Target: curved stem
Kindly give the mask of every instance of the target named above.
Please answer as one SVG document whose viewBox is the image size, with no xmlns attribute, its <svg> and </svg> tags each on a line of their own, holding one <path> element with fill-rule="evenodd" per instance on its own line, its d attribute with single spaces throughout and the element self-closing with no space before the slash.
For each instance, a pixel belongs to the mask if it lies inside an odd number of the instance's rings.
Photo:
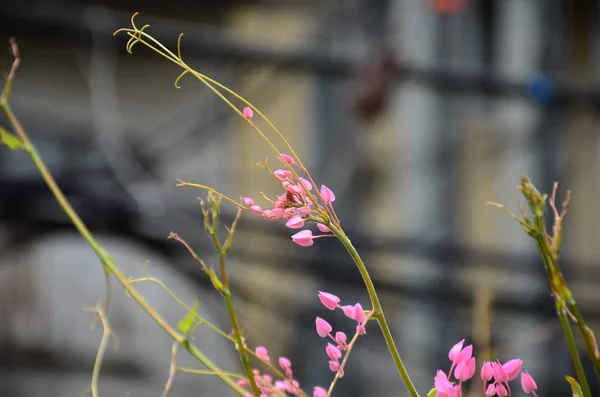
<svg viewBox="0 0 600 397">
<path fill-rule="evenodd" d="M 374 285 L 367 270 L 365 265 L 360 256 L 348 237 L 339 229 L 332 225 L 328 225 L 331 231 L 335 234 L 345 247 L 355 263 L 363 279 L 373 307 L 373 317 L 376 318 L 386 342 L 388 349 L 401 376 L 408 390 L 412 397 L 420 397 L 406 369 L 396 346 L 386 319 L 378 296 Z"/>
</svg>

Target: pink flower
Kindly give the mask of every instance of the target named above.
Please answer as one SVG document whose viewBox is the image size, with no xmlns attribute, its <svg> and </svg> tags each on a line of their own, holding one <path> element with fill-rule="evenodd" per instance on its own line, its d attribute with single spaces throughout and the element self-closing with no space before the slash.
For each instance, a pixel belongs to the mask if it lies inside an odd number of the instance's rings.
<svg viewBox="0 0 600 397">
<path fill-rule="evenodd" d="M 328 343 L 326 347 L 326 352 L 328 356 L 331 360 L 338 360 L 342 357 L 342 353 L 341 352 L 337 347 L 330 343 Z"/>
<path fill-rule="evenodd" d="M 312 212 L 312 210 L 309 205 L 305 206 L 304 206 L 297 208 L 298 212 L 302 213 L 303 214 L 308 214 Z M 321 230 L 320 227 L 319 230 Z"/>
<path fill-rule="evenodd" d="M 508 381 L 508 377 L 501 365 L 497 362 L 493 362 L 492 365 L 494 376 L 495 381 L 498 383 L 504 383 Z"/>
<path fill-rule="evenodd" d="M 482 380 L 486 381 L 490 381 L 492 379 L 493 375 L 493 370 L 492 363 L 488 362 L 484 362 L 481 369 L 481 376 Z"/>
<path fill-rule="evenodd" d="M 313 397 L 327 397 L 327 390 L 321 387 L 317 386 L 314 388 Z"/>
<path fill-rule="evenodd" d="M 463 339 L 457 343 L 450 349 L 448 357 L 453 363 L 454 364 L 458 364 L 458 360 L 457 359 L 461 351 L 465 340 Z"/>
<path fill-rule="evenodd" d="M 502 367 L 503 370 L 506 374 L 509 382 L 517 378 L 521 370 L 523 364 L 522 360 L 518 359 L 513 359 L 503 364 Z"/>
<path fill-rule="evenodd" d="M 254 204 L 254 200 L 252 198 L 248 197 L 244 197 L 243 199 L 246 204 L 246 205 L 251 206 L 255 205 Z"/>
<path fill-rule="evenodd" d="M 269 355 L 268 357 L 268 349 L 262 346 L 258 346 L 255 350 L 256 355 L 261 359 L 265 361 L 269 361 L 270 359 Z"/>
<path fill-rule="evenodd" d="M 281 153 L 279 156 L 277 156 L 278 159 L 286 164 L 295 164 L 294 158 L 286 154 Z"/>
<path fill-rule="evenodd" d="M 492 396 L 496 395 L 496 387 L 495 383 L 490 383 L 487 388 L 485 393 L 486 397 L 488 396 Z"/>
<path fill-rule="evenodd" d="M 523 391 L 527 394 L 533 393 L 535 396 L 535 390 L 537 390 L 537 385 L 536 383 L 530 374 L 526 371 L 524 371 L 521 375 L 521 384 Z"/>
<path fill-rule="evenodd" d="M 247 381 L 244 379 L 240 379 L 236 382 L 238 386 L 242 387 L 246 387 L 248 385 L 248 381 Z"/>
<path fill-rule="evenodd" d="M 329 361 L 329 367 L 332 372 L 336 372 L 340 369 L 340 365 L 338 361 L 334 360 L 330 360 L 332 361 Z"/>
<path fill-rule="evenodd" d="M 330 232 L 331 230 L 326 226 L 322 224 L 318 223 L 317 222 L 317 227 L 321 232 L 326 233 Z"/>
<path fill-rule="evenodd" d="M 312 189 L 312 184 L 307 180 L 305 178 L 299 177 L 299 180 L 307 191 L 313 190 Z"/>
<path fill-rule="evenodd" d="M 319 317 L 316 317 L 316 329 L 317 333 L 320 337 L 325 338 L 332 332 L 332 326 L 325 320 Z"/>
<path fill-rule="evenodd" d="M 467 345 L 469 346 L 464 347 L 458 355 L 457 358 L 457 364 L 461 362 L 465 361 L 471 358 L 472 357 L 473 347 L 472 345 Z"/>
<path fill-rule="evenodd" d="M 253 205 L 250 207 L 252 211 L 258 214 L 261 214 L 262 212 L 262 208 L 260 206 L 256 205 Z"/>
<path fill-rule="evenodd" d="M 434 385 L 435 389 L 438 393 L 437 392 L 437 397 L 457 397 L 461 396 L 461 387 L 458 385 L 453 385 L 448 379 L 448 378 L 444 372 L 440 370 L 438 370 L 436 375 L 434 379 Z"/>
<path fill-rule="evenodd" d="M 351 317 L 353 319 L 359 323 L 363 323 L 366 319 L 366 315 L 365 317 L 364 311 L 360 303 L 356 303 L 352 310 Z"/>
<path fill-rule="evenodd" d="M 303 218 L 299 215 L 294 215 L 286 222 L 285 226 L 289 228 L 295 229 L 303 227 L 305 222 Z"/>
<path fill-rule="evenodd" d="M 312 246 L 314 243 L 313 238 L 314 240 L 314 237 L 311 230 L 303 230 L 293 235 L 292 236 L 292 240 L 297 244 L 304 247 Z"/>
<path fill-rule="evenodd" d="M 503 384 L 499 383 L 497 383 L 496 386 L 496 394 L 500 397 L 506 397 L 508 394 L 508 392 L 506 388 Z"/>
<path fill-rule="evenodd" d="M 290 369 L 291 367 L 291 362 L 288 358 L 284 357 L 280 357 L 278 361 L 278 362 L 280 366 L 284 371 Z"/>
<path fill-rule="evenodd" d="M 243 112 L 243 116 L 247 119 L 252 119 L 254 116 L 253 110 L 249 107 L 244 107 Z"/>
<path fill-rule="evenodd" d="M 344 332 L 338 331 L 335 335 L 335 339 L 338 344 L 343 347 L 346 344 L 347 338 L 346 334 Z"/>
<path fill-rule="evenodd" d="M 360 324 L 356 326 L 356 332 L 361 335 L 365 335 L 366 334 L 366 330 L 364 326 Z"/>
<path fill-rule="evenodd" d="M 292 176 L 292 174 L 289 170 L 285 170 L 279 169 L 273 172 L 276 177 L 281 180 L 284 180 Z"/>
<path fill-rule="evenodd" d="M 332 294 L 325 292 L 319 291 L 319 292 L 318 296 L 322 304 L 327 308 L 331 310 L 335 310 L 335 308 L 339 306 L 340 298 Z"/>
<path fill-rule="evenodd" d="M 324 185 L 322 185 L 320 190 L 320 194 L 323 200 L 326 204 L 331 204 L 334 200 L 335 202 L 335 196 L 333 192 L 329 188 Z"/>
<path fill-rule="evenodd" d="M 475 373 L 476 361 L 474 357 L 468 359 L 460 362 L 456 367 L 454 372 L 454 376 L 461 381 L 466 381 L 473 377 L 474 373 Z"/>
</svg>

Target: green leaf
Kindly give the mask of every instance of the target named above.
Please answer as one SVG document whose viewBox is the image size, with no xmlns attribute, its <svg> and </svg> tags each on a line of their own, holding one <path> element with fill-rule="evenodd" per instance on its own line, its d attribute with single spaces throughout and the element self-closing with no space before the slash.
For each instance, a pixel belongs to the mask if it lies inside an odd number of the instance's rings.
<svg viewBox="0 0 600 397">
<path fill-rule="evenodd" d="M 0 127 L 0 142 L 7 146 L 8 147 L 12 150 L 15 150 L 22 149 L 23 145 L 20 139 L 15 136 L 2 127 Z"/>
<path fill-rule="evenodd" d="M 584 397 L 584 395 L 580 385 L 579 384 L 574 378 L 569 376 L 565 376 L 565 378 L 570 385 L 572 390 L 573 396 L 574 397 Z"/>
<path fill-rule="evenodd" d="M 437 390 L 435 388 L 431 389 L 427 394 L 427 397 L 436 397 L 437 395 Z"/>
<path fill-rule="evenodd" d="M 195 298 L 192 311 L 189 312 L 178 322 L 177 327 L 181 332 L 187 335 L 197 320 L 195 315 L 198 309 L 199 305 L 199 301 Z"/>
</svg>

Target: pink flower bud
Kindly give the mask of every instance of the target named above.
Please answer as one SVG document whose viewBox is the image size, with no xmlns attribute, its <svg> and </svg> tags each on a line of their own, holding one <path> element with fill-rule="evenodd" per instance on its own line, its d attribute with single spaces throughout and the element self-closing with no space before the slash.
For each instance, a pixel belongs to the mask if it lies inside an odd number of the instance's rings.
<svg viewBox="0 0 600 397">
<path fill-rule="evenodd" d="M 457 364 L 456 358 L 457 360 L 458 356 L 462 349 L 465 340 L 463 339 L 457 343 L 450 349 L 448 357 L 453 363 L 453 364 Z"/>
<path fill-rule="evenodd" d="M 327 390 L 321 387 L 317 386 L 314 389 L 313 393 L 313 397 L 327 397 Z"/>
<path fill-rule="evenodd" d="M 331 360 L 333 361 L 329 361 L 329 367 L 332 372 L 337 372 L 339 370 L 340 366 L 339 362 L 337 361 Z"/>
<path fill-rule="evenodd" d="M 349 305 L 343 305 L 345 306 L 341 306 L 341 308 L 346 316 L 352 319 L 352 314 L 354 307 L 355 306 Z"/>
<path fill-rule="evenodd" d="M 250 207 L 252 211 L 258 214 L 261 214 L 263 212 L 261 207 L 257 205 L 253 205 Z"/>
<path fill-rule="evenodd" d="M 243 199 L 246 204 L 246 205 L 251 206 L 255 205 L 254 204 L 254 200 L 252 198 L 248 197 L 244 197 Z"/>
<path fill-rule="evenodd" d="M 356 303 L 352 311 L 352 317 L 350 317 L 359 323 L 363 323 L 366 319 L 366 315 L 365 317 L 364 311 L 360 303 Z"/>
<path fill-rule="evenodd" d="M 258 346 L 255 350 L 256 355 L 261 359 L 265 361 L 269 361 L 270 359 L 269 355 L 268 357 L 268 349 L 262 346 Z"/>
<path fill-rule="evenodd" d="M 311 210 L 310 206 L 303 206 L 296 209 L 303 214 L 308 214 L 312 212 L 312 208 Z"/>
<path fill-rule="evenodd" d="M 537 390 L 537 385 L 536 383 L 530 374 L 526 371 L 524 371 L 521 375 L 521 384 L 523 391 L 527 394 L 529 394 Z"/>
<path fill-rule="evenodd" d="M 490 381 L 492 378 L 494 374 L 493 375 L 493 370 L 492 363 L 488 362 L 484 362 L 481 369 L 481 376 L 482 380 L 486 381 Z"/>
<path fill-rule="evenodd" d="M 247 119 L 252 119 L 254 116 L 253 110 L 249 107 L 244 107 L 243 112 L 243 116 Z"/>
<path fill-rule="evenodd" d="M 303 227 L 305 222 L 303 218 L 299 215 L 293 215 L 285 224 L 286 227 L 294 229 L 301 228 Z"/>
<path fill-rule="evenodd" d="M 508 381 L 508 377 L 507 375 L 500 364 L 496 362 L 492 363 L 492 364 L 495 382 L 504 383 Z"/>
<path fill-rule="evenodd" d="M 238 386 L 242 387 L 246 387 L 248 384 L 248 382 L 244 379 L 240 379 L 236 382 Z"/>
<path fill-rule="evenodd" d="M 342 346 L 345 346 L 347 339 L 346 333 L 339 331 L 335 333 L 335 339 L 338 344 Z"/>
<path fill-rule="evenodd" d="M 297 244 L 304 247 L 312 246 L 314 243 L 313 239 L 314 237 L 311 230 L 303 230 L 293 235 L 292 236 L 292 240 Z"/>
<path fill-rule="evenodd" d="M 342 353 L 341 352 L 337 347 L 330 343 L 328 343 L 326 347 L 326 352 L 328 356 L 331 360 L 338 360 L 342 357 Z"/>
<path fill-rule="evenodd" d="M 305 178 L 299 177 L 299 180 L 307 191 L 311 191 L 312 189 L 312 184 L 307 180 Z"/>
<path fill-rule="evenodd" d="M 335 310 L 335 308 L 339 306 L 340 298 L 332 294 L 325 292 L 319 291 L 319 292 L 318 296 L 322 304 L 327 308 L 331 310 Z"/>
<path fill-rule="evenodd" d="M 335 201 L 335 196 L 333 192 L 329 188 L 324 185 L 322 185 L 320 190 L 320 194 L 322 198 L 326 204 L 329 204 Z"/>
<path fill-rule="evenodd" d="M 462 361 L 457 365 L 455 369 L 454 376 L 458 379 L 464 382 L 472 378 L 475 372 L 475 366 L 476 362 L 474 357 L 469 358 L 469 359 Z"/>
<path fill-rule="evenodd" d="M 497 383 L 496 386 L 496 394 L 500 397 L 506 397 L 508 394 L 508 392 L 506 388 L 503 384 L 499 383 Z"/>
<path fill-rule="evenodd" d="M 318 223 L 317 226 L 317 227 L 321 232 L 326 233 L 330 232 L 330 229 L 326 226 L 322 224 Z"/>
<path fill-rule="evenodd" d="M 292 174 L 289 170 L 285 170 L 279 169 L 273 172 L 276 177 L 281 180 L 284 180 L 292 176 Z"/>
<path fill-rule="evenodd" d="M 508 381 L 511 381 L 517 378 L 521 370 L 523 364 L 522 360 L 518 359 L 513 359 L 503 364 L 502 367 L 503 370 L 506 374 L 508 378 Z"/>
<path fill-rule="evenodd" d="M 323 338 L 326 338 L 332 330 L 332 326 L 325 320 L 319 317 L 316 317 L 316 330 L 318 335 Z"/>
<path fill-rule="evenodd" d="M 281 161 L 287 164 L 295 164 L 293 157 L 286 154 L 281 153 L 277 158 Z"/>
<path fill-rule="evenodd" d="M 277 380 L 274 385 L 275 389 L 282 391 L 285 391 L 287 388 L 287 384 L 283 381 Z"/>
<path fill-rule="evenodd" d="M 486 397 L 489 396 L 495 396 L 496 394 L 496 388 L 495 383 L 490 383 L 487 388 L 485 393 Z"/>
<path fill-rule="evenodd" d="M 278 362 L 280 366 L 284 371 L 289 369 L 290 367 L 291 369 L 291 362 L 288 358 L 284 357 L 280 357 L 278 361 Z"/>
<path fill-rule="evenodd" d="M 360 335 L 364 335 L 366 334 L 366 330 L 364 326 L 360 324 L 356 326 L 356 332 Z"/>
</svg>

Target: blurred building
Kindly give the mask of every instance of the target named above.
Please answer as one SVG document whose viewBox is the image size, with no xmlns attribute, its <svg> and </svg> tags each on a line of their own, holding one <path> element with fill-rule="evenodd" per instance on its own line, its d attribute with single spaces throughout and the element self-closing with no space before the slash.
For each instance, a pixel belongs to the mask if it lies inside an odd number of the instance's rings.
<svg viewBox="0 0 600 397">
<path fill-rule="evenodd" d="M 206 314 L 227 330 L 227 320 L 219 298 L 182 248 L 165 241 L 172 229 L 191 242 L 209 262 L 215 257 L 203 232 L 196 190 L 175 188 L 177 179 L 209 185 L 232 197 L 277 194 L 277 184 L 255 163 L 275 156 L 251 129 L 199 82 L 186 75 L 175 90 L 177 67 L 138 44 L 130 56 L 125 50 L 126 35 L 111 36 L 118 27 L 127 27 L 132 12 L 140 11 L 139 24 L 151 23 L 149 32 L 173 50 L 179 33 L 184 32 L 182 51 L 185 62 L 248 98 L 284 133 L 318 181 L 336 191 L 338 215 L 372 271 L 401 352 L 420 391 L 429 391 L 436 368 L 447 368 L 447 351 L 458 339 L 469 338 L 480 351 L 492 346 L 501 360 L 520 356 L 547 397 L 568 392 L 562 375 L 572 370 L 534 243 L 507 215 L 485 204 L 490 199 L 515 209 L 520 174 L 526 173 L 542 190 L 549 191 L 556 180 L 574 193 L 566 223 L 563 267 L 591 328 L 600 329 L 598 252 L 599 216 L 597 115 L 598 97 L 594 72 L 598 69 L 598 7 L 592 1 L 525 0 L 466 0 L 448 8 L 451 2 L 418 0 L 260 0 L 252 1 L 178 1 L 161 6 L 143 2 L 25 1 L 1 8 L 2 37 L 17 36 L 24 61 L 13 87 L 12 104 L 69 196 L 93 228 L 107 236 L 106 249 L 119 251 L 124 270 L 141 278 L 145 260 L 157 257 L 155 269 L 190 301 L 198 294 Z M 89 316 L 77 308 L 102 298 L 100 266 L 78 242 L 24 155 L 1 151 L 0 156 L 0 207 L 3 235 L 1 282 L 7 295 L 0 331 L 5 346 L 30 346 L 25 327 L 41 345 L 52 328 L 52 349 L 43 354 L 59 356 L 67 345 L 73 356 L 40 369 L 22 356 L 27 349 L 5 349 L 2 381 L 11 396 L 42 395 L 53 379 L 53 395 L 66 395 L 85 388 L 100 334 L 64 325 L 87 323 Z M 369 304 L 359 276 L 340 244 L 323 238 L 308 250 L 293 245 L 285 228 L 244 214 L 230 260 L 244 331 L 251 345 L 268 345 L 274 357 L 282 353 L 293 359 L 296 374 L 307 389 L 330 382 L 323 342 L 313 333 L 314 316 L 321 316 L 349 332 L 353 325 L 323 309 L 315 295 L 320 289 L 336 293 L 346 302 Z M 102 380 L 113 394 L 160 391 L 167 376 L 170 342 L 157 330 L 141 341 L 143 314 L 123 305 L 124 330 L 133 329 Z M 336 394 L 352 396 L 401 395 L 404 389 L 375 326 L 359 345 Z M 207 329 L 197 341 L 226 368 L 235 367 L 235 350 Z M 184 312 L 156 288 L 146 291 L 176 321 Z M 171 395 L 194 395 L 208 379 L 188 377 Z M 64 376 L 70 362 L 82 362 L 76 377 Z M 204 391 L 212 394 L 222 392 L 216 379 Z M 139 375 L 122 378 L 119 364 Z M 48 310 L 40 303 L 53 298 L 57 302 Z M 1 59 L 7 70 L 12 60 L 7 52 Z M 225 220 L 231 220 L 234 210 L 226 207 Z M 95 278 L 85 268 L 94 266 Z"/>
</svg>

